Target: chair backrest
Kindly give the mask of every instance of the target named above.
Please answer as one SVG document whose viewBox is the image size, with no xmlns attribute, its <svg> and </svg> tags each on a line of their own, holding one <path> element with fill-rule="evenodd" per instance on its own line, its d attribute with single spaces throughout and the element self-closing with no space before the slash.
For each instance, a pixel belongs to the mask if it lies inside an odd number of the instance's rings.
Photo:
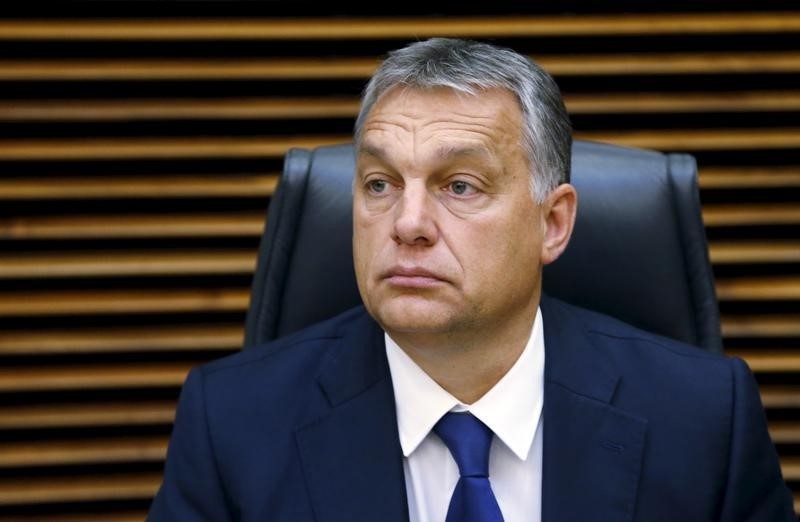
<svg viewBox="0 0 800 522">
<path fill-rule="evenodd" d="M 579 195 L 577 223 L 569 247 L 558 261 L 544 268 L 544 292 L 568 302 L 613 316 L 638 327 L 718 352 L 722 350 L 718 307 L 700 208 L 695 161 L 691 156 L 656 152 L 578 141 L 574 142 L 571 181 Z M 269 207 L 269 218 L 261 244 L 246 325 L 245 347 L 260 344 L 332 316 L 361 303 L 356 286 L 351 254 L 352 224 L 351 186 L 354 169 L 354 151 L 351 144 L 306 150 L 294 149 L 287 154 L 282 179 Z"/>
</svg>

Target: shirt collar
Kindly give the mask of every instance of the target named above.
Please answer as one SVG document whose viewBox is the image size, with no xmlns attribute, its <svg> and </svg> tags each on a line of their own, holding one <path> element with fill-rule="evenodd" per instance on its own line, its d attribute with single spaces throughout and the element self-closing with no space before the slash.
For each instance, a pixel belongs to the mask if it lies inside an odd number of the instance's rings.
<svg viewBox="0 0 800 522">
<path fill-rule="evenodd" d="M 409 457 L 444 414 L 450 411 L 468 411 L 487 425 L 504 444 L 521 460 L 526 459 L 532 443 L 542 410 L 544 386 L 544 342 L 541 310 L 537 311 L 531 334 L 521 355 L 508 372 L 482 398 L 470 405 L 461 403 L 432 379 L 385 333 L 386 352 L 392 377 L 396 406 L 399 436 L 404 456 Z"/>
</svg>

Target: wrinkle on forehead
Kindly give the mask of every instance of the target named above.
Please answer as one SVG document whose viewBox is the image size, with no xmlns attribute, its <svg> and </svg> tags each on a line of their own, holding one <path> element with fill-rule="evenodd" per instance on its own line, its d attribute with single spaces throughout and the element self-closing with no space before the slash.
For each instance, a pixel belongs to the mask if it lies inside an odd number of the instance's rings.
<svg viewBox="0 0 800 522">
<path fill-rule="evenodd" d="M 473 158 L 488 161 L 495 159 L 494 154 L 487 148 L 481 145 L 476 146 L 464 145 L 458 145 L 450 143 L 444 143 L 432 151 L 432 156 L 441 161 L 462 158 Z M 367 142 L 359 145 L 357 153 L 371 156 L 378 159 L 389 159 L 390 153 L 386 148 L 376 144 Z"/>
<path fill-rule="evenodd" d="M 485 116 L 451 111 L 423 111 L 417 106 L 413 106 L 408 109 L 393 107 L 389 110 L 376 110 L 375 114 L 370 116 L 365 125 L 364 131 L 383 130 L 387 127 L 398 127 L 407 132 L 427 128 L 438 131 L 468 131 L 486 135 L 490 137 L 497 133 L 498 120 L 506 120 L 505 124 L 512 125 L 512 121 L 504 111 L 496 112 Z"/>
<path fill-rule="evenodd" d="M 477 133 L 481 128 L 488 134 L 495 132 L 498 126 L 498 120 L 506 120 L 499 123 L 503 126 L 508 125 L 520 127 L 521 123 L 521 114 L 515 95 L 502 89 L 493 89 L 481 91 L 473 95 L 443 87 L 426 90 L 407 88 L 396 88 L 383 95 L 373 108 L 365 123 L 365 131 L 373 125 L 395 125 L 409 131 L 416 126 L 433 126 L 453 124 L 461 124 L 473 127 Z M 446 101 L 446 108 L 440 108 L 434 100 Z"/>
<path fill-rule="evenodd" d="M 500 143 L 504 141 L 500 132 L 489 126 L 478 126 L 466 124 L 459 125 L 452 120 L 437 122 L 426 122 L 419 125 L 405 124 L 401 121 L 394 121 L 382 120 L 373 122 L 365 127 L 364 135 L 374 135 L 389 134 L 395 136 L 404 134 L 413 135 L 421 144 L 425 144 L 432 140 L 447 138 L 456 138 L 467 141 L 477 140 L 481 143 L 491 142 Z M 442 145 L 446 152 L 450 146 Z"/>
<path fill-rule="evenodd" d="M 510 150 L 519 148 L 521 133 L 521 113 L 514 95 L 502 90 L 484 91 L 474 96 L 444 88 L 428 91 L 409 89 L 387 93 L 375 106 L 365 122 L 358 151 L 383 157 L 404 148 L 407 159 L 428 157 L 443 160 L 470 156 L 494 162 L 499 160 L 498 154 L 507 158 Z"/>
<path fill-rule="evenodd" d="M 397 127 L 407 132 L 412 132 L 416 130 L 429 129 L 433 131 L 464 131 L 473 132 L 491 137 L 497 132 L 496 123 L 499 118 L 495 116 L 478 117 L 451 112 L 443 112 L 439 118 L 431 114 L 412 115 L 402 112 L 392 112 L 387 116 L 385 110 L 383 115 L 379 113 L 369 119 L 364 126 L 364 132 L 388 130 L 392 127 Z"/>
</svg>

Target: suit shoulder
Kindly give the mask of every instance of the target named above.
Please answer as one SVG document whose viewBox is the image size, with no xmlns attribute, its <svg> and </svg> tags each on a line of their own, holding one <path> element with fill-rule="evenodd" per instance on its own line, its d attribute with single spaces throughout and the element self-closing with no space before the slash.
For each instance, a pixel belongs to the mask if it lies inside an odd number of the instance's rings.
<svg viewBox="0 0 800 522">
<path fill-rule="evenodd" d="M 559 302 L 553 303 L 549 302 L 550 316 L 556 319 L 560 327 L 581 331 L 583 335 L 578 337 L 588 341 L 588 346 L 578 355 L 589 357 L 599 365 L 609 368 L 609 372 L 622 376 L 624 384 L 621 389 L 640 393 L 645 390 L 674 398 L 685 397 L 687 401 L 715 401 L 729 395 L 735 385 L 735 372 L 740 361 L 726 356 L 643 330 L 606 315 Z M 548 324 L 546 320 L 543 327 L 547 333 Z"/>
<path fill-rule="evenodd" d="M 556 327 L 581 332 L 567 337 L 577 344 L 582 338 L 586 344 L 581 348 L 568 348 L 570 357 L 585 359 L 579 367 L 586 368 L 586 376 L 597 374 L 607 377 L 606 382 L 613 383 L 613 400 L 615 405 L 632 414 L 648 419 L 655 429 L 668 432 L 682 422 L 710 429 L 712 425 L 719 436 L 724 437 L 729 426 L 731 409 L 740 377 L 746 374 L 744 362 L 645 331 L 604 315 L 559 302 L 549 315 L 558 322 Z M 548 325 L 545 320 L 544 329 L 546 334 Z M 560 361 L 566 357 L 559 355 Z"/>
<path fill-rule="evenodd" d="M 342 337 L 347 329 L 367 316 L 363 306 L 359 306 L 344 312 L 332 318 L 310 326 L 288 335 L 263 344 L 248 348 L 236 353 L 204 364 L 199 367 L 199 371 L 206 377 L 236 369 L 252 366 L 259 366 L 272 361 L 282 361 L 289 364 L 293 362 L 300 364 L 321 358 L 331 344 Z"/>
<path fill-rule="evenodd" d="M 582 324 L 589 335 L 602 341 L 606 340 L 614 346 L 641 345 L 645 348 L 654 350 L 653 355 L 659 354 L 668 357 L 676 357 L 698 359 L 725 363 L 729 359 L 722 355 L 710 352 L 699 347 L 664 336 L 647 331 L 610 316 L 550 298 L 549 300 L 554 307 L 561 308 L 561 313 L 570 314 Z"/>
</svg>

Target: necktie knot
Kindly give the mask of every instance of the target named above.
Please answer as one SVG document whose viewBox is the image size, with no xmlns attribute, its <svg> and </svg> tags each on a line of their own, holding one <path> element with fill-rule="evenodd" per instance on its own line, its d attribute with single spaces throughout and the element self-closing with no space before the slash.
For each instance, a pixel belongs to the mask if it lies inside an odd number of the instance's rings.
<svg viewBox="0 0 800 522">
<path fill-rule="evenodd" d="M 434 431 L 442 440 L 448 448 L 456 463 L 462 477 L 488 477 L 489 456 L 493 433 L 489 428 L 478 419 L 469 413 L 457 413 L 451 412 L 444 415 L 434 427 Z"/>
</svg>

